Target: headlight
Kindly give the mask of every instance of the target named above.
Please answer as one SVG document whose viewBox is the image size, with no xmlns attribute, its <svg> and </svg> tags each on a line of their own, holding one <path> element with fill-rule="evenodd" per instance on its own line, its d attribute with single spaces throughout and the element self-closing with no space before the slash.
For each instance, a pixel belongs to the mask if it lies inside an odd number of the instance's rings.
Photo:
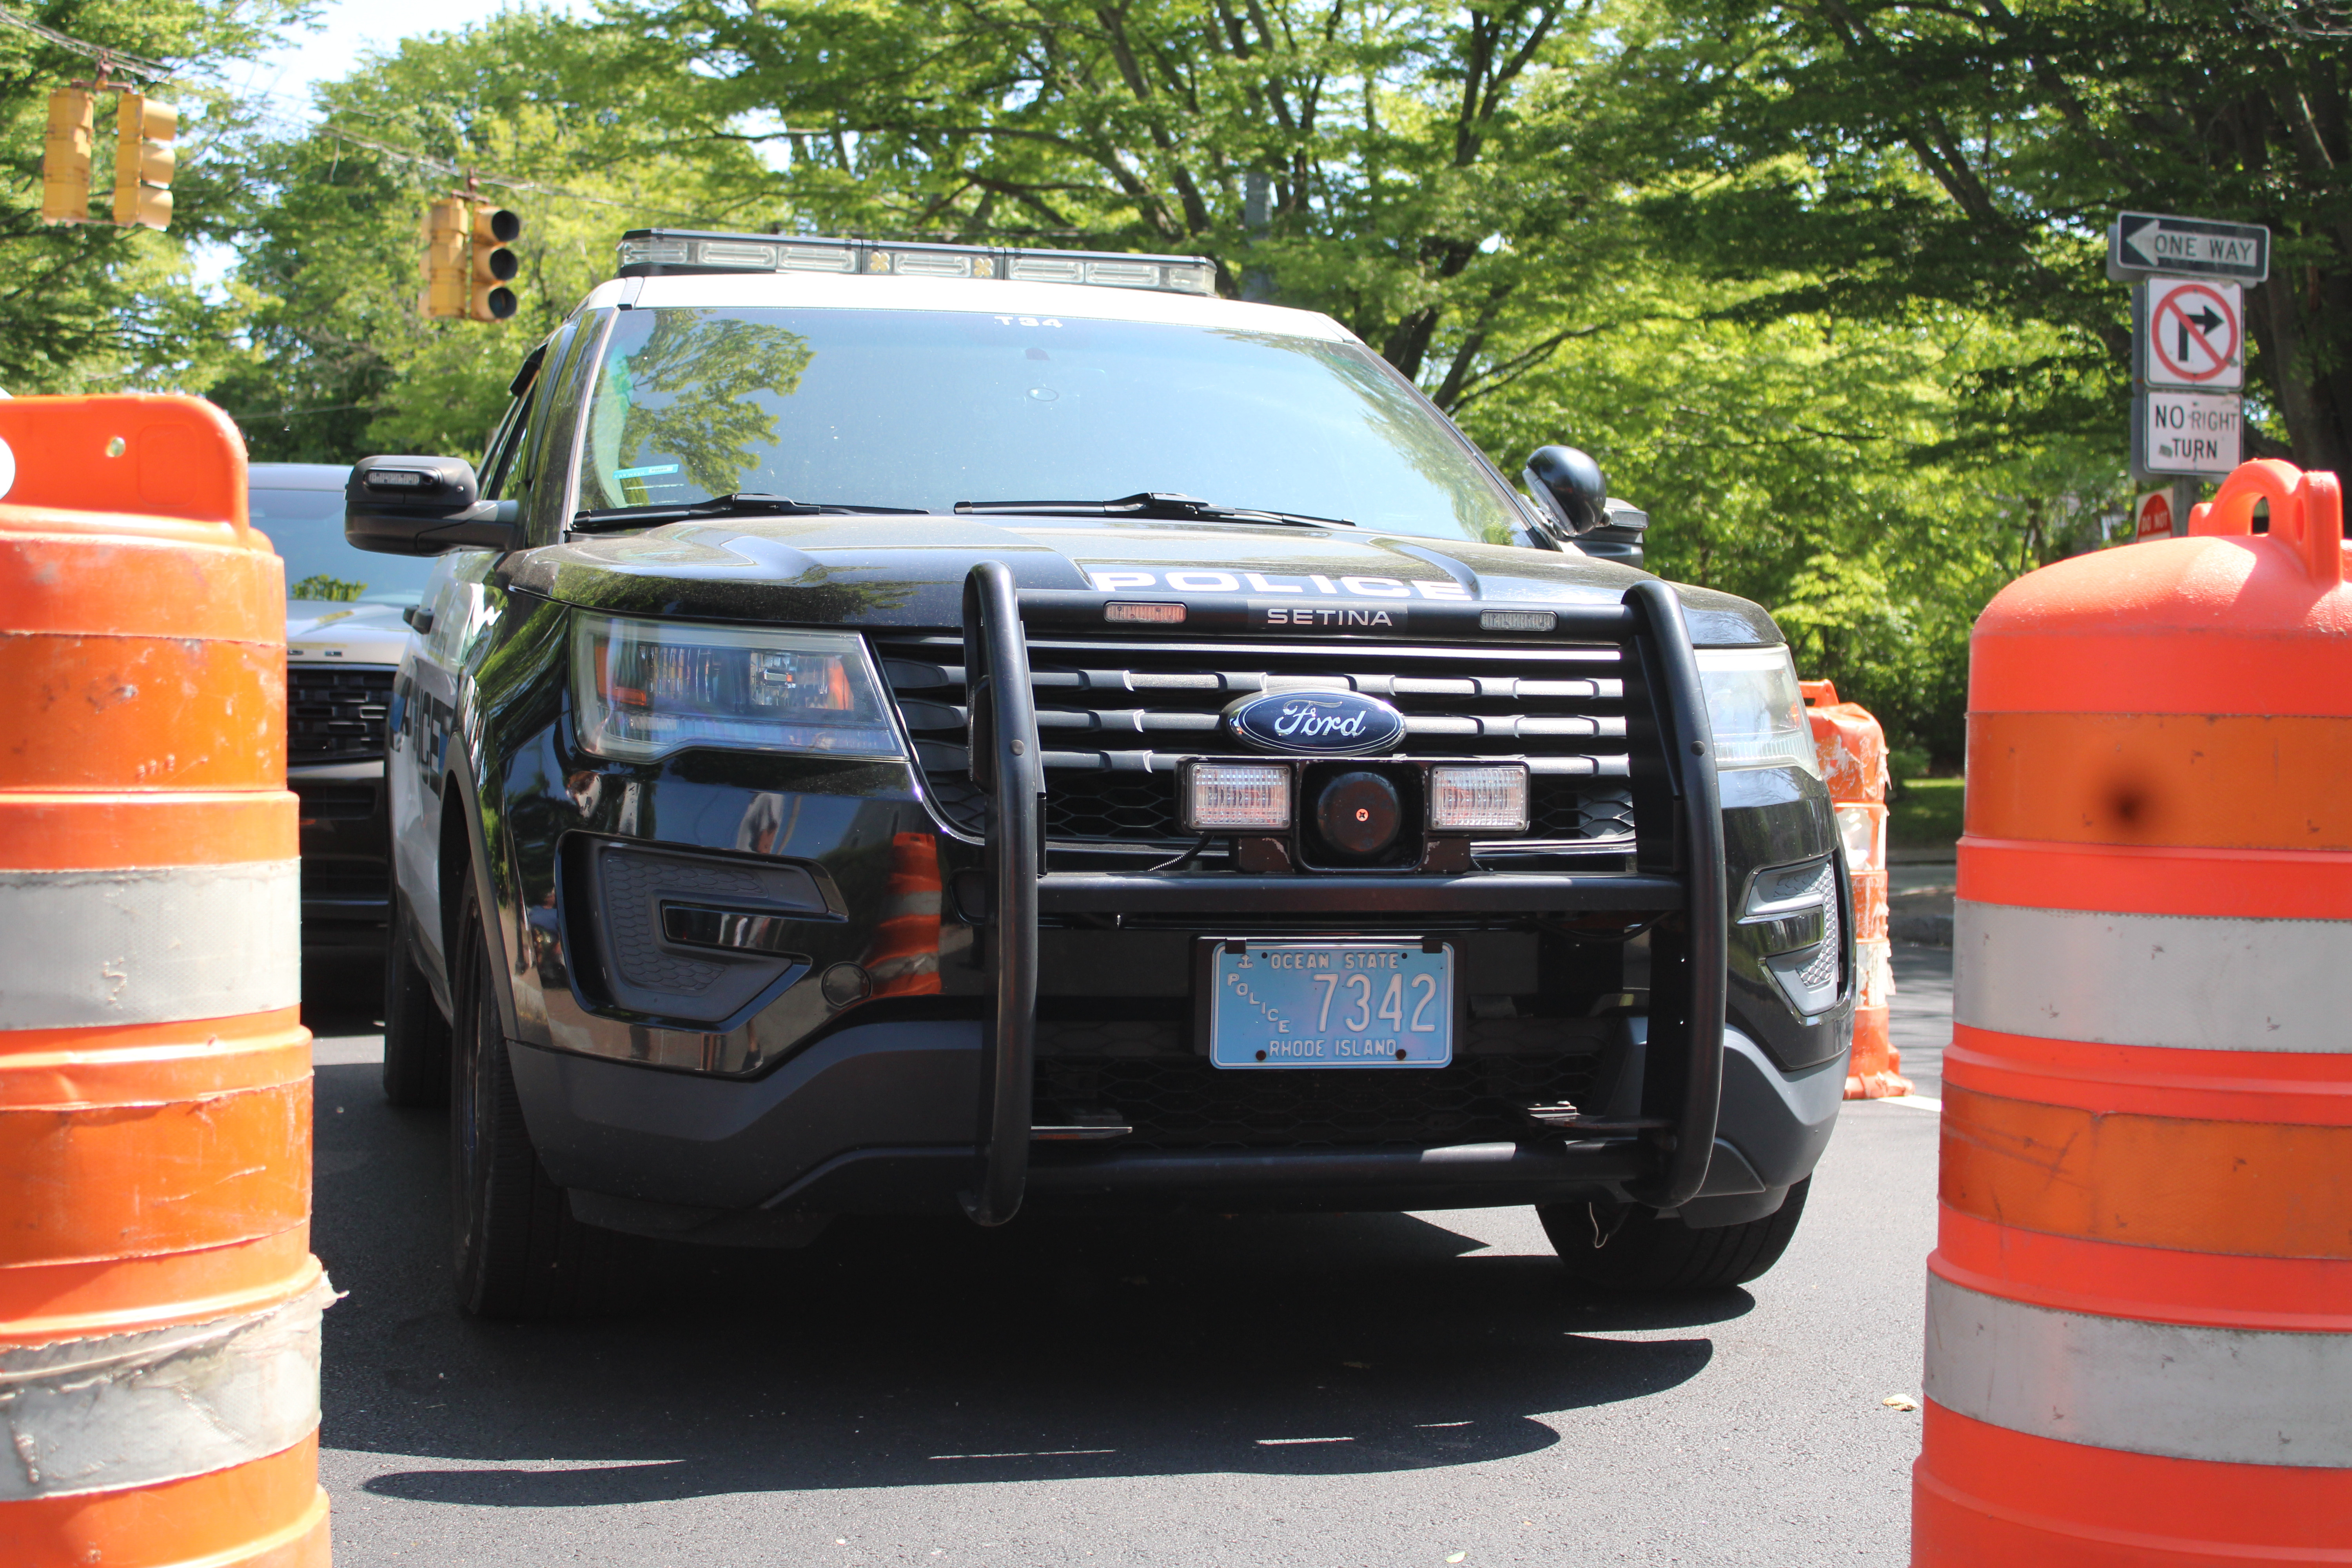
<svg viewBox="0 0 2352 1568">
<path fill-rule="evenodd" d="M 848 757 L 899 757 L 904 753 L 865 645 L 855 634 L 725 627 L 583 615 L 575 617 L 572 635 L 574 695 L 583 747 L 595 755 L 642 762 L 688 747 L 811 752 Z"/>
<path fill-rule="evenodd" d="M 1718 770 L 1775 766 L 1795 766 L 1819 779 L 1822 775 L 1790 657 L 1785 647 L 1695 650 L 1715 743 Z"/>
</svg>

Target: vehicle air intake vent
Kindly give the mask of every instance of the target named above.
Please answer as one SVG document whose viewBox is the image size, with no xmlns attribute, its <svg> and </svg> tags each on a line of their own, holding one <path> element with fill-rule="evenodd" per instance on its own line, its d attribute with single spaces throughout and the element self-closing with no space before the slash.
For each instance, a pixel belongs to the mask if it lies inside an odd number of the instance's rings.
<svg viewBox="0 0 2352 1568">
<path fill-rule="evenodd" d="M 384 752 L 386 719 L 395 671 L 392 668 L 292 664 L 288 668 L 288 742 L 289 761 L 296 763 L 379 756 Z"/>
<path fill-rule="evenodd" d="M 1046 833 L 1052 845 L 1159 855 L 1191 840 L 1179 825 L 1175 770 L 1184 757 L 1255 754 L 1220 726 L 1220 713 L 1234 699 L 1265 691 L 1347 689 L 1380 698 L 1402 710 L 1407 724 L 1402 750 L 1411 756 L 1526 758 L 1533 773 L 1529 834 L 1481 847 L 1480 858 L 1632 846 L 1633 832 L 1623 685 L 1616 649 L 1561 647 L 1414 649 L 1358 645 L 1095 643 L 1034 638 L 1028 647 L 1047 779 Z M 977 836 L 984 824 L 985 797 L 970 781 L 961 641 L 949 637 L 884 639 L 877 648 L 917 751 L 933 805 L 950 826 Z"/>
</svg>

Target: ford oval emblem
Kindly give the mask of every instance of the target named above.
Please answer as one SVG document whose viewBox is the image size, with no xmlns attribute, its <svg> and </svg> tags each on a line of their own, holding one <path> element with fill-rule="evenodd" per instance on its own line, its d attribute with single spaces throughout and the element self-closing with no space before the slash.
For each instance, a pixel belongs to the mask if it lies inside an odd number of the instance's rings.
<svg viewBox="0 0 2352 1568">
<path fill-rule="evenodd" d="M 1384 701 L 1355 692 L 1308 690 L 1270 693 L 1242 700 L 1226 710 L 1225 724 L 1244 743 L 1262 750 L 1327 755 L 1361 754 L 1392 750 L 1407 729 L 1402 714 Z"/>
</svg>

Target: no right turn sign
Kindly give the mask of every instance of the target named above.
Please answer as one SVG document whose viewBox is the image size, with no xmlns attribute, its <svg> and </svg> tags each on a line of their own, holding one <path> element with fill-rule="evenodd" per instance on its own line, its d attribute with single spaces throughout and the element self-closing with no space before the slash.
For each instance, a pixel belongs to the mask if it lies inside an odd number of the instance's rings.
<svg viewBox="0 0 2352 1568">
<path fill-rule="evenodd" d="M 2151 475 L 2225 478 L 2240 462 L 2242 430 L 2241 399 L 2235 395 L 2147 390 L 2136 396 L 2133 461 L 2136 471 Z"/>
<path fill-rule="evenodd" d="M 2243 386 L 2243 318 L 2242 289 L 2235 283 L 2199 279 L 2152 279 L 2146 285 L 2137 310 L 2136 369 L 2146 386 L 2210 392 L 2236 392 Z"/>
</svg>

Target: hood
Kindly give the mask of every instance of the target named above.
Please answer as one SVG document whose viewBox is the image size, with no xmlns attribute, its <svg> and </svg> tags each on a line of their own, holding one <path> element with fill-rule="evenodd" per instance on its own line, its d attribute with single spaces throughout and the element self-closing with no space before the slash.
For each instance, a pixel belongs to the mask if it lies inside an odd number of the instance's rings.
<svg viewBox="0 0 2352 1568">
<path fill-rule="evenodd" d="M 1402 629 L 1414 603 L 1468 602 L 1500 606 L 1614 603 L 1646 573 L 1575 553 L 1318 527 L 1089 519 L 928 517 L 818 517 L 674 523 L 631 535 L 583 539 L 509 556 L 504 569 L 511 586 L 583 606 L 629 615 L 895 627 L 952 628 L 959 625 L 964 578 L 977 563 L 1003 562 L 1023 589 L 1104 591 L 1164 599 L 1213 595 L 1349 616 L 1313 624 Z M 1703 588 L 1677 587 L 1696 644 L 1720 646 L 1780 642 L 1769 615 L 1747 601 Z"/>
<path fill-rule="evenodd" d="M 410 633 L 398 605 L 307 600 L 289 600 L 287 632 L 290 661 L 396 665 L 403 657 Z"/>
</svg>

